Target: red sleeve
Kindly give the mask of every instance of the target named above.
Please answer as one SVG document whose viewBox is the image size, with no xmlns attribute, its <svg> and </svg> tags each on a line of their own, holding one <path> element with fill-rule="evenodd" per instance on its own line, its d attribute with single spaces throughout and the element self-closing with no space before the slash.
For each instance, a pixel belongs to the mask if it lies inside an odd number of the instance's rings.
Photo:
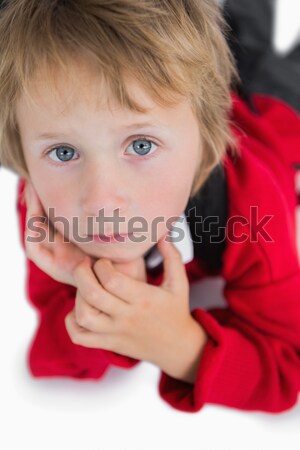
<svg viewBox="0 0 300 450">
<path fill-rule="evenodd" d="M 266 97 L 255 97 L 258 106 L 263 106 L 259 115 L 253 115 L 242 102 L 236 99 L 235 114 L 240 140 L 240 158 L 226 157 L 225 167 L 228 186 L 229 217 L 240 216 L 247 219 L 247 223 L 236 223 L 234 236 L 242 238 L 240 243 L 233 237 L 231 224 L 227 222 L 226 246 L 221 274 L 225 280 L 224 295 L 229 307 L 206 310 L 195 308 L 191 314 L 205 330 L 209 338 L 204 348 L 198 367 L 194 384 L 184 382 L 161 372 L 159 383 L 159 394 L 165 401 L 178 410 L 189 412 L 199 411 L 206 403 L 217 404 L 237 409 L 263 411 L 277 413 L 290 408 L 297 403 L 300 386 L 300 268 L 296 245 L 295 210 L 297 200 L 293 185 L 293 176 L 287 161 L 294 162 L 294 156 L 300 161 L 300 125 L 295 113 L 284 105 Z M 278 146 L 284 143 L 282 132 L 284 128 L 293 141 L 294 147 Z M 254 225 L 269 215 L 273 216 L 263 227 L 271 239 Z M 281 125 L 271 131 L 270 116 L 278 118 L 281 113 Z M 259 216 L 255 222 L 254 208 Z M 293 121 L 288 120 L 293 114 Z"/>
<path fill-rule="evenodd" d="M 36 377 L 42 377 L 61 376 L 65 377 L 98 379 L 102 377 L 110 364 L 125 368 L 129 368 L 137 364 L 139 360 L 102 349 L 89 348 L 74 344 L 70 339 L 65 327 L 64 318 L 74 307 L 76 288 L 72 286 L 58 282 L 40 269 L 30 260 L 26 257 L 26 294 L 29 301 L 38 313 L 38 327 L 32 340 L 27 357 L 27 364 L 32 375 Z M 26 217 L 26 205 L 23 199 L 23 193 L 25 181 L 20 179 L 18 189 L 17 210 L 18 214 L 21 245 L 25 251 L 25 242 L 24 237 Z"/>
</svg>

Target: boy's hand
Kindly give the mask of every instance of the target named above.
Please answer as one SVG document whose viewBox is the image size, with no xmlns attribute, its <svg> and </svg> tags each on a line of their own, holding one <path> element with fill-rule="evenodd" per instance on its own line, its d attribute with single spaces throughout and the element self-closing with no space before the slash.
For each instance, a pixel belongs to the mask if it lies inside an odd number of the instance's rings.
<svg viewBox="0 0 300 450">
<path fill-rule="evenodd" d="M 109 260 L 105 258 L 98 260 L 94 265 L 94 273 L 87 261 L 83 261 L 75 269 L 73 275 L 78 286 L 74 309 L 65 317 L 65 322 L 68 333 L 73 343 L 87 347 L 96 348 L 102 348 L 135 358 L 149 361 L 160 366 L 169 367 L 169 373 L 173 370 L 172 365 L 180 364 L 180 354 L 185 351 L 186 336 L 191 336 L 190 327 L 195 328 L 195 322 L 189 311 L 189 284 L 180 253 L 172 243 L 166 242 L 161 239 L 158 244 L 158 248 L 164 259 L 164 276 L 162 284 L 158 286 L 149 285 L 145 282 L 133 279 L 117 270 Z"/>
<path fill-rule="evenodd" d="M 91 264 L 97 260 L 83 253 L 77 246 L 70 242 L 64 242 L 64 237 L 57 230 L 53 230 L 53 225 L 49 222 L 39 199 L 31 182 L 27 181 L 25 188 L 25 196 L 27 211 L 26 217 L 25 242 L 26 255 L 32 261 L 42 270 L 57 281 L 77 287 L 72 274 L 75 267 L 85 259 Z M 31 231 L 28 227 L 28 219 L 34 218 L 34 225 L 37 226 L 36 222 L 39 218 L 38 227 L 42 229 L 45 236 L 42 242 L 30 242 L 27 238 L 36 238 L 38 233 Z M 55 233 L 54 242 L 50 242 L 49 236 L 50 234 L 50 226 L 52 235 Z"/>
<path fill-rule="evenodd" d="M 112 263 L 115 269 L 116 269 L 120 272 L 132 278 L 137 280 L 146 282 L 147 280 L 147 276 L 146 272 L 145 261 L 143 257 L 140 257 L 132 261 L 124 263 L 116 263 L 114 262 Z"/>
</svg>

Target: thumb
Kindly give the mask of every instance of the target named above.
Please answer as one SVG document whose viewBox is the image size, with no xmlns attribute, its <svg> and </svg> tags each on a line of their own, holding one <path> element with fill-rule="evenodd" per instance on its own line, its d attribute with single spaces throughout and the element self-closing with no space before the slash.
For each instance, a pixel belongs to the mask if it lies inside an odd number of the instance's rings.
<svg viewBox="0 0 300 450">
<path fill-rule="evenodd" d="M 164 272 L 163 278 L 162 287 L 174 293 L 178 294 L 182 294 L 187 292 L 189 285 L 187 276 L 184 264 L 183 265 L 181 254 L 169 237 L 166 235 L 158 241 L 157 247 L 163 258 L 163 262 Z"/>
</svg>

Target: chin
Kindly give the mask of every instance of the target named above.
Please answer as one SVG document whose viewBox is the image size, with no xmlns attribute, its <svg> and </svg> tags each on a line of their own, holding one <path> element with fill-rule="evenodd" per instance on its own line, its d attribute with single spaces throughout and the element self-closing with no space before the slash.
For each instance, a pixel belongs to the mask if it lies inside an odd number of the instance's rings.
<svg viewBox="0 0 300 450">
<path fill-rule="evenodd" d="M 80 247 L 87 255 L 95 259 L 106 258 L 116 263 L 127 263 L 132 261 L 144 255 L 146 252 L 142 247 L 131 249 L 127 248 L 126 250 L 121 248 L 112 248 L 114 249 L 107 248 L 101 251 L 95 246 L 91 246 L 89 249 Z"/>
</svg>

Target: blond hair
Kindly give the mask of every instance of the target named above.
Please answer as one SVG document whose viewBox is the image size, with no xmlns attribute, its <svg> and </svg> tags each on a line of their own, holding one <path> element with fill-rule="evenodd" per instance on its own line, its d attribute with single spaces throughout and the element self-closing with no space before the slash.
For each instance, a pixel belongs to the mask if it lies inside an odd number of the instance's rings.
<svg viewBox="0 0 300 450">
<path fill-rule="evenodd" d="M 217 3 L 212 0 L 6 0 L 0 12 L 0 163 L 24 178 L 29 178 L 21 144 L 18 126 L 15 115 L 16 104 L 21 95 L 28 92 L 29 85 L 40 70 L 44 69 L 49 83 L 55 80 L 57 69 L 62 69 L 64 74 L 69 75 L 70 69 L 69 63 L 78 56 L 95 68 L 101 79 L 105 81 L 113 98 L 122 106 L 138 112 L 147 112 L 129 96 L 126 84 L 126 76 L 131 75 L 146 90 L 157 103 L 163 106 L 173 106 L 181 95 L 188 99 L 197 118 L 203 146 L 203 155 L 194 180 L 191 196 L 199 190 L 217 164 L 221 162 L 228 146 L 235 152 L 236 144 L 230 129 L 231 90 L 232 80 L 238 80 L 234 60 L 225 39 L 228 28 Z"/>
</svg>

